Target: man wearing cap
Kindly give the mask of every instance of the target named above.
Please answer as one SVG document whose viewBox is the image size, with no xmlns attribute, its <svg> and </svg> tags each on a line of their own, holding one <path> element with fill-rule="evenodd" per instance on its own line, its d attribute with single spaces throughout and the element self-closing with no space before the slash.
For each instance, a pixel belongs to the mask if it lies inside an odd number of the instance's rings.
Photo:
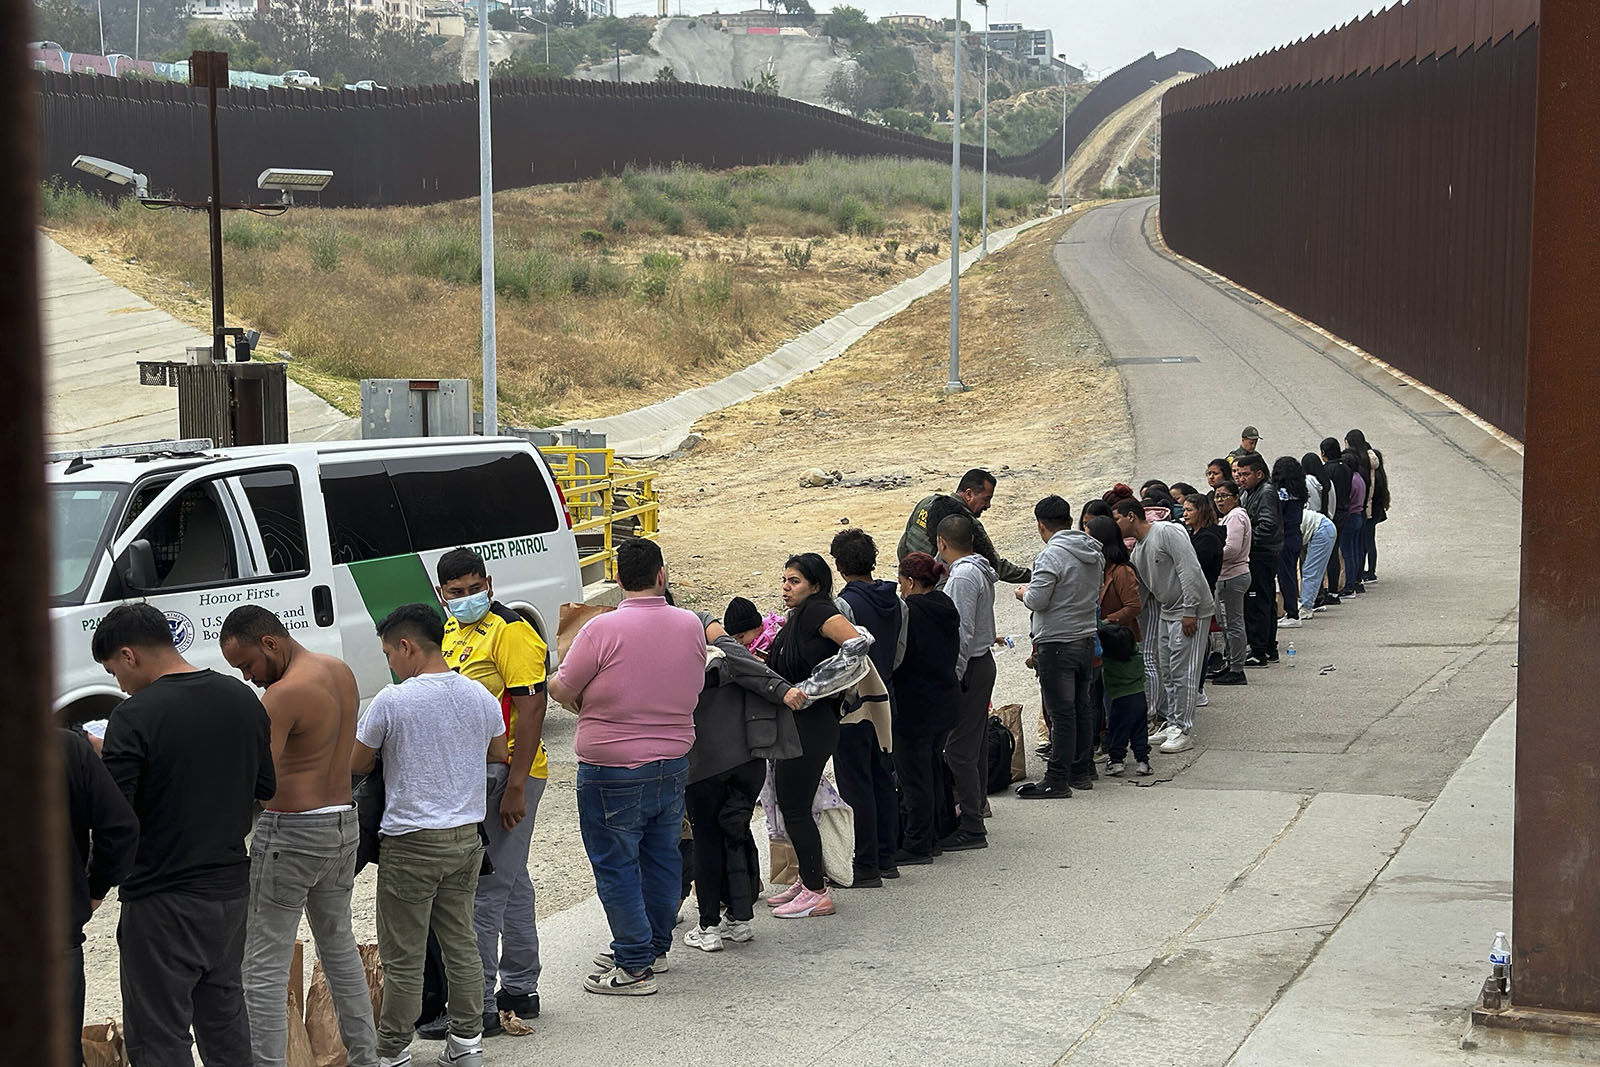
<svg viewBox="0 0 1600 1067">
<path fill-rule="evenodd" d="M 1255 453 L 1260 439 L 1260 434 L 1256 427 L 1252 425 L 1244 427 L 1241 433 L 1241 440 L 1240 447 L 1227 454 L 1230 465 L 1237 466 L 1238 461 L 1246 455 Z"/>
</svg>

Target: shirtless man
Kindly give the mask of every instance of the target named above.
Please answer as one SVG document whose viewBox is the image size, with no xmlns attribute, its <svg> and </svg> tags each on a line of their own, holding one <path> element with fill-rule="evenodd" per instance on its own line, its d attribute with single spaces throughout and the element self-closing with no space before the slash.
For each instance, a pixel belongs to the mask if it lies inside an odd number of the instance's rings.
<svg viewBox="0 0 1600 1067">
<path fill-rule="evenodd" d="M 351 897 L 359 829 L 351 792 L 350 761 L 359 709 L 358 687 L 350 667 L 334 657 L 309 651 L 293 639 L 275 614 L 254 604 L 235 609 L 224 622 L 219 639 L 222 655 L 249 682 L 263 689 L 262 701 L 271 722 L 271 746 L 278 786 L 256 825 L 251 843 L 251 878 L 243 976 L 255 1067 L 284 1067 L 287 1041 L 286 994 L 289 966 L 303 913 L 309 922 L 333 999 L 350 1067 L 377 1067 L 376 1033 L 364 971 L 351 926 Z"/>
</svg>

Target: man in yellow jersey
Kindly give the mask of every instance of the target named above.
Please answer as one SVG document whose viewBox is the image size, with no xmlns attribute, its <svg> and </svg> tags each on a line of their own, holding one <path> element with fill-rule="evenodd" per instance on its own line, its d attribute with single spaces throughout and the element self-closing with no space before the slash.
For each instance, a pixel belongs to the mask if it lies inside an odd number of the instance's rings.
<svg viewBox="0 0 1600 1067">
<path fill-rule="evenodd" d="M 539 1015 L 538 979 L 541 971 L 535 916 L 535 890 L 527 866 L 536 811 L 548 777 L 547 757 L 541 740 L 547 705 L 546 678 L 547 646 L 533 626 L 516 611 L 496 602 L 483 558 L 473 550 L 462 548 L 447 552 L 437 564 L 438 595 L 447 612 L 443 649 L 447 663 L 457 672 L 484 685 L 501 703 L 508 717 L 509 764 L 490 766 L 486 815 L 487 851 L 495 872 L 479 879 L 475 902 L 475 924 L 485 977 L 485 1034 L 499 1031 L 498 1010 L 509 1010 L 526 1020 Z"/>
</svg>

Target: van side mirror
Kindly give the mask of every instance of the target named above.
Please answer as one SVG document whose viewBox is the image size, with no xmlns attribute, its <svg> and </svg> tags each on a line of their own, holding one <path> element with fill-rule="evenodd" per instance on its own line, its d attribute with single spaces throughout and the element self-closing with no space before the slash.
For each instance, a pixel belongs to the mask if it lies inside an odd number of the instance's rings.
<svg viewBox="0 0 1600 1067">
<path fill-rule="evenodd" d="M 125 588 L 132 592 L 142 592 L 156 588 L 159 583 L 154 554 L 150 542 L 146 539 L 139 539 L 130 543 L 118 563 L 118 573 L 122 577 Z"/>
</svg>

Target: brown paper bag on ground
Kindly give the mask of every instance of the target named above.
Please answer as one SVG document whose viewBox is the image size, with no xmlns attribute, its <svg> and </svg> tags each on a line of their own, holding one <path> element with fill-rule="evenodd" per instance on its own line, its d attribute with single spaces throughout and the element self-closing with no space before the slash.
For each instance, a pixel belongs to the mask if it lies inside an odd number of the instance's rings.
<svg viewBox="0 0 1600 1067">
<path fill-rule="evenodd" d="M 288 1000 L 291 1014 L 304 1018 L 304 993 L 305 989 L 304 972 L 304 942 L 296 939 L 288 975 Z"/>
<path fill-rule="evenodd" d="M 287 1023 L 287 1044 L 286 1067 L 315 1067 L 315 1059 L 312 1052 L 303 1017 L 297 1013 L 292 994 L 288 1000 Z"/>
<path fill-rule="evenodd" d="M 121 1028 L 116 1019 L 108 1018 L 105 1023 L 91 1025 L 83 1027 L 81 1040 L 85 1067 L 128 1067 Z"/>
<path fill-rule="evenodd" d="M 578 632 L 589 619 L 613 610 L 614 606 L 599 604 L 582 604 L 571 603 L 561 605 L 560 609 L 556 647 L 557 649 L 558 663 L 563 660 Z"/>
<path fill-rule="evenodd" d="M 348 1067 L 348 1055 L 343 1043 L 328 983 L 319 959 L 314 965 L 310 986 L 306 1000 L 305 1027 L 315 1067 Z"/>
<path fill-rule="evenodd" d="M 378 946 L 375 944 L 359 945 L 358 950 L 363 963 L 375 1024 L 381 1013 L 384 979 Z"/>
<path fill-rule="evenodd" d="M 800 877 L 797 856 L 790 842 L 773 840 L 770 844 L 769 882 L 772 886 L 787 888 Z"/>
<path fill-rule="evenodd" d="M 1022 722 L 1022 706 L 1018 704 L 1007 704 L 995 709 L 993 714 L 999 717 L 1013 737 L 1015 744 L 1011 762 L 1011 781 L 1016 782 L 1027 779 L 1026 748 Z"/>
</svg>

